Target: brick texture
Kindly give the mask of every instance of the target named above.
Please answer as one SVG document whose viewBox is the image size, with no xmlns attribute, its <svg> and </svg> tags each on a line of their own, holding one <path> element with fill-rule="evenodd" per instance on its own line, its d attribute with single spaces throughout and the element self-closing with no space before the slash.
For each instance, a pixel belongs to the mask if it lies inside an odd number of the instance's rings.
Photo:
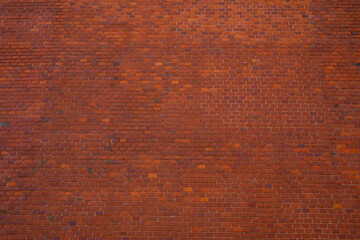
<svg viewBox="0 0 360 240">
<path fill-rule="evenodd" d="M 360 0 L 76 0 L 1 0 L 0 8 L 0 239 L 174 239 L 360 239 Z"/>
</svg>

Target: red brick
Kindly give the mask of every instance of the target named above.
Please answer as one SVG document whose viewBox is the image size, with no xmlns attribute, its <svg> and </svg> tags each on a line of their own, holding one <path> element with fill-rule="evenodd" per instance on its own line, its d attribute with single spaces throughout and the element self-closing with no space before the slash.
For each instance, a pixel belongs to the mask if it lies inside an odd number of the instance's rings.
<svg viewBox="0 0 360 240">
<path fill-rule="evenodd" d="M 358 0 L 279 0 L 275 1 L 209 0 L 167 0 L 157 1 L 135 0 L 62 0 L 2 0 L 0 8 L 0 182 L 0 239 L 337 239 L 359 239 L 360 150 L 360 58 L 360 4 Z"/>
</svg>

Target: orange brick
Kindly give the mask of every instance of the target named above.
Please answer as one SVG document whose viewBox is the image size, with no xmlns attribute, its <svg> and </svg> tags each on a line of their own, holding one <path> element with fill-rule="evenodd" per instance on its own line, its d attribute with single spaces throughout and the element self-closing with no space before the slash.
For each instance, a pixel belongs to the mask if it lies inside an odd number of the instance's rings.
<svg viewBox="0 0 360 240">
<path fill-rule="evenodd" d="M 334 208 L 338 209 L 343 207 L 342 206 L 341 204 L 340 204 L 334 204 Z"/>
<path fill-rule="evenodd" d="M 139 193 L 137 192 L 133 192 L 132 191 L 131 196 L 136 197 L 140 196 L 139 195 Z"/>
<path fill-rule="evenodd" d="M 157 176 L 157 174 L 155 173 L 150 173 L 148 174 L 149 178 L 156 178 Z"/>
<path fill-rule="evenodd" d="M 7 185 L 9 187 L 15 187 L 16 186 L 16 182 L 8 182 Z"/>
</svg>

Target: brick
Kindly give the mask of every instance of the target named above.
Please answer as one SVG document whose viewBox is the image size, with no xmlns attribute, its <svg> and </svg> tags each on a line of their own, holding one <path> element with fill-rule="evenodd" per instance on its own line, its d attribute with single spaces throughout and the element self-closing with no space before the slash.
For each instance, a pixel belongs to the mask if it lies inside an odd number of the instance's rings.
<svg viewBox="0 0 360 240">
<path fill-rule="evenodd" d="M 8 182 L 7 185 L 9 187 L 15 187 L 16 185 L 16 183 L 14 182 Z"/>
<path fill-rule="evenodd" d="M 132 191 L 131 196 L 136 197 L 140 196 L 139 195 L 139 193 L 137 192 L 133 192 Z"/>
<path fill-rule="evenodd" d="M 0 239 L 301 239 L 359 239 L 360 147 L 360 79 L 359 36 L 360 3 L 356 0 L 295 0 L 291 1 L 189 0 L 153 1 L 131 0 L 62 0 L 4 0 L 0 8 L 0 190 Z"/>
<path fill-rule="evenodd" d="M 156 178 L 157 176 L 157 174 L 155 173 L 150 173 L 148 174 L 149 178 Z"/>
<path fill-rule="evenodd" d="M 188 188 L 184 188 L 184 192 L 192 192 L 193 191 L 191 187 L 186 187 Z"/>
<path fill-rule="evenodd" d="M 336 209 L 342 208 L 342 205 L 340 204 L 334 204 L 334 208 L 338 208 Z"/>
</svg>

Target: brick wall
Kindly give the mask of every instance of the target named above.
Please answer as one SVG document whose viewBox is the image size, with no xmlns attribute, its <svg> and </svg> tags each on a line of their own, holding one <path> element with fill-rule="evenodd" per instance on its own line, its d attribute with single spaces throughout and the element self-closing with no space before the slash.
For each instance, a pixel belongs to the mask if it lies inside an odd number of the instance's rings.
<svg viewBox="0 0 360 240">
<path fill-rule="evenodd" d="M 0 8 L 0 239 L 279 239 L 360 239 L 360 4 L 357 0 L 126 0 L 1 0 Z"/>
</svg>

